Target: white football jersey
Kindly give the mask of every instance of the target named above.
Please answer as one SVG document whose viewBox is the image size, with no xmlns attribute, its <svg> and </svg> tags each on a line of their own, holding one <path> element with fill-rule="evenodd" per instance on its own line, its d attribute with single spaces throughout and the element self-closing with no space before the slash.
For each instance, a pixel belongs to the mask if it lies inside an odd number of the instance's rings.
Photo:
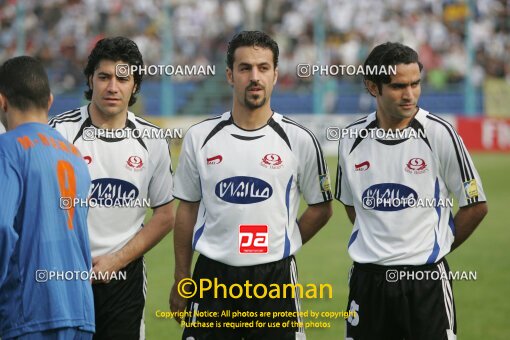
<svg viewBox="0 0 510 340">
<path fill-rule="evenodd" d="M 209 119 L 191 127 L 185 136 L 176 172 L 174 196 L 184 201 L 201 202 L 192 240 L 193 249 L 210 258 L 232 266 L 247 266 L 277 261 L 295 253 L 303 245 L 297 219 L 301 193 L 309 205 L 325 202 L 333 199 L 329 186 L 329 172 L 318 141 L 310 130 L 275 112 L 266 125 L 256 130 L 245 130 L 235 125 L 229 111 L 222 115 Z"/>
<path fill-rule="evenodd" d="M 134 138 L 92 138 L 92 134 L 97 128 L 92 124 L 88 111 L 88 105 L 81 108 L 63 113 L 52 118 L 48 123 L 78 148 L 88 165 L 92 181 L 89 198 L 90 204 L 88 216 L 88 225 L 91 249 L 93 257 L 117 251 L 123 247 L 142 228 L 146 211 L 149 206 L 153 209 L 168 203 L 173 199 L 172 192 L 173 186 L 169 148 L 166 139 Z M 136 129 L 140 131 L 159 128 L 129 111 L 125 129 Z"/>
<path fill-rule="evenodd" d="M 455 235 L 450 194 L 454 195 L 461 207 L 486 200 L 479 176 L 467 151 L 460 137 L 451 125 L 443 119 L 420 108 L 415 117 L 404 131 L 408 133 L 409 138 L 393 139 L 364 138 L 352 136 L 339 140 L 339 159 L 335 197 L 346 205 L 355 207 L 356 218 L 351 236 L 348 242 L 348 252 L 353 260 L 360 263 L 373 263 L 383 265 L 420 265 L 436 262 L 449 253 Z M 354 131 L 360 136 L 367 136 L 361 132 L 378 128 L 375 112 L 347 127 L 350 131 Z"/>
</svg>

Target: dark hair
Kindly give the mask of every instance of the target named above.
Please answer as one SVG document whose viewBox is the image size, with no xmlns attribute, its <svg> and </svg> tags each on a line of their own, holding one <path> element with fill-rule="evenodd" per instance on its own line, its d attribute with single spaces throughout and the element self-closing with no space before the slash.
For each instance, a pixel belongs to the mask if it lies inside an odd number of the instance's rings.
<svg viewBox="0 0 510 340">
<path fill-rule="evenodd" d="M 0 91 L 6 98 L 10 105 L 22 111 L 33 108 L 48 110 L 48 104 L 51 93 L 49 85 L 48 77 L 43 67 L 41 62 L 30 56 L 19 56 L 7 60 L 0 68 Z"/>
<path fill-rule="evenodd" d="M 266 33 L 259 31 L 242 31 L 234 36 L 229 43 L 228 46 L 226 63 L 228 68 L 233 69 L 234 59 L 234 54 L 236 49 L 240 47 L 251 46 L 256 46 L 270 49 L 273 54 L 273 59 L 274 67 L 276 68 L 278 64 L 279 50 L 277 43 L 268 35 Z"/>
<path fill-rule="evenodd" d="M 84 70 L 84 74 L 86 77 L 86 83 L 89 89 L 84 92 L 86 100 L 91 100 L 93 91 L 90 87 L 89 78 L 93 75 L 99 64 L 103 60 L 122 61 L 131 65 L 143 66 L 143 58 L 135 42 L 125 37 L 114 37 L 112 38 L 106 38 L 99 40 L 89 55 L 87 64 Z M 133 75 L 136 88 L 135 92 L 132 94 L 128 104 L 130 106 L 136 102 L 135 94 L 139 92 L 142 80 L 142 74 L 136 71 Z"/>
<path fill-rule="evenodd" d="M 384 65 L 388 71 L 388 66 L 394 66 L 392 65 L 417 63 L 421 72 L 423 66 L 419 59 L 417 52 L 411 48 L 400 43 L 386 42 L 375 47 L 370 53 L 364 63 L 364 71 L 368 67 L 379 70 L 374 74 L 370 74 L 370 72 L 365 72 L 364 81 L 369 80 L 373 82 L 377 85 L 379 93 L 382 93 L 382 84 L 388 84 L 391 82 L 391 78 L 390 74 L 380 74 L 379 69 Z"/>
</svg>

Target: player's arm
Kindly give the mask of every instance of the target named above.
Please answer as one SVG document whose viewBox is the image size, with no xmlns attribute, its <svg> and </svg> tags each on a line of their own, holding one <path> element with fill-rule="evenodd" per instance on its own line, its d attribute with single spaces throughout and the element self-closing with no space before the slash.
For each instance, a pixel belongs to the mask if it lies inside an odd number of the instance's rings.
<svg viewBox="0 0 510 340">
<path fill-rule="evenodd" d="M 325 225 L 332 215 L 333 211 L 331 202 L 333 198 L 330 188 L 329 170 L 325 160 L 319 143 L 313 134 L 309 134 L 300 139 L 299 148 L 296 149 L 299 159 L 303 160 L 298 167 L 298 185 L 308 206 L 298 220 L 298 224 L 303 245 L 307 242 Z"/>
<path fill-rule="evenodd" d="M 176 172 L 175 179 L 174 196 L 180 200 L 176 215 L 176 221 L 174 233 L 175 270 L 174 277 L 175 281 L 171 289 L 169 300 L 171 311 L 175 312 L 180 311 L 184 311 L 186 307 L 186 299 L 181 296 L 177 291 L 177 286 L 182 279 L 191 277 L 192 247 L 192 239 L 195 226 L 202 197 L 201 192 L 199 169 L 198 171 L 195 151 L 199 148 L 194 145 L 193 134 L 193 127 L 187 133 L 183 142 L 179 159 L 179 165 Z M 175 317 L 177 322 L 181 321 L 180 317 Z"/>
<path fill-rule="evenodd" d="M 454 218 L 455 234 L 454 242 L 451 247 L 451 251 L 452 251 L 461 245 L 470 236 L 480 223 L 486 215 L 488 211 L 488 206 L 486 202 L 481 202 L 476 204 L 465 207 L 461 207 L 457 213 Z"/>
<path fill-rule="evenodd" d="M 177 209 L 176 220 L 174 231 L 174 252 L 175 262 L 174 283 L 171 290 L 169 303 L 172 312 L 183 312 L 186 307 L 186 299 L 180 295 L 177 288 L 179 283 L 182 279 L 191 277 L 191 265 L 193 252 L 192 247 L 192 240 L 194 227 L 197 218 L 200 202 L 191 202 L 181 201 Z M 175 317 L 176 321 L 180 323 L 181 319 L 179 317 Z"/>
<path fill-rule="evenodd" d="M 344 204 L 345 210 L 350 221 L 354 226 L 356 215 L 355 208 L 353 206 L 345 205 Z"/>
<path fill-rule="evenodd" d="M 2 189 L 4 199 L 0 205 L 0 288 L 7 275 L 8 266 L 18 238 L 18 235 L 14 229 L 14 222 L 21 198 L 22 187 L 21 186 L 23 182 L 15 169 L 5 158 L 0 157 L 0 186 Z"/>
<path fill-rule="evenodd" d="M 298 223 L 300 231 L 303 245 L 309 240 L 325 225 L 332 215 L 333 211 L 331 201 L 326 202 L 320 203 L 308 206 L 308 207 L 304 212 L 299 219 Z"/>
<path fill-rule="evenodd" d="M 96 273 L 109 273 L 116 272 L 123 268 L 136 259 L 140 257 L 152 248 L 171 231 L 174 223 L 174 206 L 172 201 L 162 206 L 153 209 L 153 214 L 151 218 L 137 234 L 122 248 L 116 252 L 99 256 L 92 259 L 93 271 Z"/>
<path fill-rule="evenodd" d="M 442 165 L 441 172 L 448 189 L 458 199 L 459 209 L 454 218 L 454 225 L 455 229 L 454 238 L 451 248 L 453 250 L 460 246 L 474 231 L 484 218 L 488 211 L 485 194 L 482 185 L 480 177 L 468 152 L 461 138 L 454 132 L 452 136 L 444 135 L 438 153 Z"/>
</svg>

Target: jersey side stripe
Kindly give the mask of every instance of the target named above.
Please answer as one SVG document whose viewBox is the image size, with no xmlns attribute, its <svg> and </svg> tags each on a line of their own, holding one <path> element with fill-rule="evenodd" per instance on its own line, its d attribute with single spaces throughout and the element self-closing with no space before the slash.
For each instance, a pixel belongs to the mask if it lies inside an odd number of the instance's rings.
<svg viewBox="0 0 510 340">
<path fill-rule="evenodd" d="M 337 176 L 335 192 L 335 198 L 338 200 L 340 200 L 341 194 L 341 185 L 342 173 L 340 165 L 338 165 L 337 170 Z"/>
<path fill-rule="evenodd" d="M 342 172 L 339 160 L 340 160 L 341 155 L 340 154 L 340 143 L 339 141 L 338 151 L 338 155 L 337 174 L 336 184 L 335 193 L 335 198 L 338 200 L 340 200 L 341 192 L 341 186 Z"/>
<path fill-rule="evenodd" d="M 455 139 L 454 135 L 447 122 L 441 120 L 436 118 L 436 117 L 431 115 L 427 115 L 427 118 L 440 124 L 444 126 L 448 132 L 451 138 L 454 145 L 455 150 L 457 159 L 459 164 L 459 169 L 460 167 L 462 181 L 464 182 L 467 180 L 466 175 L 466 169 L 463 163 L 464 163 L 460 153 L 456 138 Z"/>
<path fill-rule="evenodd" d="M 467 156 L 466 150 L 462 143 L 458 134 L 452 126 L 442 118 L 429 113 L 429 115 L 434 117 L 438 119 L 438 121 L 443 121 L 446 125 L 452 132 L 456 139 L 459 146 L 459 150 L 461 150 L 462 154 L 462 162 L 464 166 L 465 175 L 466 179 L 463 179 L 463 183 L 464 182 L 475 178 L 471 165 Z M 477 202 L 479 199 L 477 195 L 476 197 L 470 198 L 467 199 L 467 203 L 470 204 Z"/>
<path fill-rule="evenodd" d="M 319 175 L 324 174 L 325 174 L 325 170 L 326 168 L 324 162 L 325 162 L 323 156 L 322 151 L 318 142 L 316 138 L 310 130 L 292 120 L 287 118 L 288 117 L 283 117 L 282 121 L 286 123 L 294 125 L 302 129 L 308 133 L 311 137 L 314 143 L 316 150 L 318 161 L 318 167 Z"/>
<path fill-rule="evenodd" d="M 319 175 L 326 174 L 326 169 L 327 169 L 323 155 L 320 145 L 318 141 L 311 131 L 299 124 L 285 117 L 281 120 L 286 123 L 294 125 L 302 129 L 308 133 L 311 137 L 314 143 L 316 151 Z M 331 191 L 322 192 L 324 201 L 331 200 L 332 196 Z"/>
<path fill-rule="evenodd" d="M 427 118 L 440 123 L 447 128 L 454 142 L 454 144 L 457 154 L 457 158 L 459 162 L 459 166 L 461 169 L 461 173 L 463 172 L 462 182 L 465 182 L 475 178 L 472 168 L 467 156 L 465 147 L 463 145 L 458 134 L 452 126 L 446 121 L 440 117 L 434 115 L 429 113 L 427 116 Z M 479 201 L 479 199 L 477 195 L 476 197 L 468 198 L 466 203 L 471 204 Z M 460 151 L 460 156 L 457 148 L 457 144 Z"/>
</svg>

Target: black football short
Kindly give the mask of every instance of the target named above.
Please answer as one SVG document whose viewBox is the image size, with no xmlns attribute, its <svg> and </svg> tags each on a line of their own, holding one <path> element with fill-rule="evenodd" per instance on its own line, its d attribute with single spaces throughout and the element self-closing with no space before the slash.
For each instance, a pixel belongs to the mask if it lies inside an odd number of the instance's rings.
<svg viewBox="0 0 510 340">
<path fill-rule="evenodd" d="M 383 339 L 394 340 L 426 340 L 446 340 L 455 339 L 456 327 L 455 307 L 452 290 L 452 283 L 448 275 L 449 269 L 447 261 L 443 259 L 434 264 L 418 266 L 383 266 L 371 264 L 362 264 L 354 263 L 350 276 L 349 285 L 350 289 L 347 308 L 351 315 L 346 321 L 346 339 L 361 340 Z"/>
<path fill-rule="evenodd" d="M 101 283 L 93 284 L 96 330 L 93 340 L 136 340 L 144 338 L 144 324 L 143 315 L 145 303 L 146 289 L 146 277 L 145 266 L 143 256 L 122 269 L 121 272 L 125 272 L 126 280 L 119 279 L 117 280 L 113 279 L 107 284 Z"/>
<path fill-rule="evenodd" d="M 300 308 L 299 293 L 295 294 L 287 293 L 285 297 L 281 293 L 280 298 L 256 298 L 253 290 L 243 290 L 244 295 L 237 298 L 240 289 L 233 289 L 233 293 L 236 298 L 231 298 L 230 294 L 223 298 L 223 291 L 218 288 L 217 299 L 211 289 L 205 292 L 202 299 L 196 296 L 189 300 L 187 309 L 190 313 L 185 319 L 187 325 L 200 325 L 201 322 L 214 323 L 214 327 L 184 327 L 182 339 L 204 340 L 215 339 L 221 340 L 240 339 L 246 340 L 305 339 L 303 319 L 299 314 Z M 278 261 L 259 265 L 235 267 L 221 263 L 200 255 L 194 268 L 193 280 L 198 283 L 200 279 L 217 280 L 218 284 L 223 284 L 227 287 L 237 284 L 243 286 L 248 281 L 253 287 L 259 284 L 265 285 L 268 289 L 267 297 L 272 283 L 281 287 L 285 284 L 297 284 L 297 269 L 294 255 Z M 200 317 L 200 312 L 217 312 L 219 317 L 215 318 L 207 317 Z M 259 286 L 256 293 L 259 297 L 265 295 L 263 287 Z M 260 317 L 262 312 L 270 312 L 271 316 Z M 280 313 L 277 317 L 273 317 L 273 312 Z M 246 297 L 248 291 L 251 298 Z M 253 328 L 246 326 L 252 324 Z"/>
</svg>

